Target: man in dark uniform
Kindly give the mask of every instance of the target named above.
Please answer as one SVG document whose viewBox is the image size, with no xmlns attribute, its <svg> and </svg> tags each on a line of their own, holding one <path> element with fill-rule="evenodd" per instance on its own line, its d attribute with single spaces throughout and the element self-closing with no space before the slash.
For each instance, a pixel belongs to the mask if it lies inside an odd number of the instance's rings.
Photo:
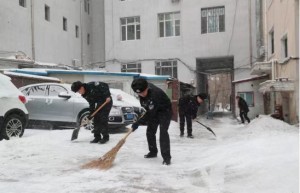
<svg viewBox="0 0 300 193">
<path fill-rule="evenodd" d="M 152 158 L 157 157 L 158 151 L 156 141 L 156 134 L 158 126 L 160 126 L 160 138 L 159 136 L 161 154 L 163 158 L 163 165 L 171 165 L 170 145 L 170 141 L 169 137 L 168 130 L 170 124 L 172 113 L 171 101 L 170 100 L 164 91 L 150 83 L 149 83 L 144 79 L 140 78 L 134 80 L 131 85 L 133 91 L 139 95 L 140 101 L 141 106 L 146 109 L 146 114 L 135 123 L 132 126 L 133 131 L 137 129 L 139 125 L 143 123 L 147 125 L 147 129 L 146 134 L 148 143 L 148 147 L 150 152 L 143 157 L 148 158 Z"/>
<path fill-rule="evenodd" d="M 184 136 L 184 132 L 185 120 L 187 124 L 187 137 L 192 138 L 193 138 L 192 131 L 192 119 L 195 119 L 197 115 L 198 108 L 203 101 L 207 98 L 207 94 L 203 93 L 201 93 L 195 96 L 189 96 L 181 97 L 179 100 L 178 106 L 179 108 L 180 128 L 180 136 L 182 137 Z"/>
<path fill-rule="evenodd" d="M 84 98 L 87 100 L 90 106 L 90 115 L 100 106 L 105 102 L 107 102 L 103 108 L 98 112 L 94 115 L 94 128 L 93 132 L 95 138 L 90 142 L 93 143 L 99 143 L 103 144 L 109 141 L 108 122 L 109 113 L 111 109 L 113 104 L 109 87 L 106 83 L 102 82 L 95 82 L 83 83 L 79 81 L 77 81 L 72 84 L 71 88 L 73 92 L 79 92 L 82 96 Z M 91 115 L 90 117 L 89 115 L 88 119 L 92 119 Z"/>
<path fill-rule="evenodd" d="M 240 96 L 236 96 L 236 101 L 237 99 L 238 106 L 240 110 L 240 114 L 239 114 L 241 119 L 241 123 L 244 123 L 244 117 L 248 122 L 249 124 L 250 122 L 250 120 L 247 115 L 249 111 L 248 105 L 245 100 L 241 97 Z"/>
</svg>

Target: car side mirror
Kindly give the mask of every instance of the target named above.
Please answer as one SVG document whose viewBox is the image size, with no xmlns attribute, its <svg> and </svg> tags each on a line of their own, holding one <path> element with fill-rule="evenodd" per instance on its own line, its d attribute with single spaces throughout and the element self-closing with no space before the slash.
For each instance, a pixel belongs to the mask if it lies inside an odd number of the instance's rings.
<svg viewBox="0 0 300 193">
<path fill-rule="evenodd" d="M 60 92 L 58 96 L 62 98 L 69 99 L 71 98 L 71 94 L 69 94 L 66 92 L 61 92 L 61 94 Z"/>
</svg>

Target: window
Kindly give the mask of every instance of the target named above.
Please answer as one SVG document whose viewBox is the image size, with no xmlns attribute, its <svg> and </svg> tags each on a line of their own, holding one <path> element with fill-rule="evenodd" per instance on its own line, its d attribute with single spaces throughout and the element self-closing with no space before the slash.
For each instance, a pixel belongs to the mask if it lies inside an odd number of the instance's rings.
<svg viewBox="0 0 300 193">
<path fill-rule="evenodd" d="M 63 30 L 66 31 L 67 31 L 67 20 L 64 16 L 63 18 Z"/>
<path fill-rule="evenodd" d="M 131 40 L 135 40 L 140 39 L 140 17 L 130 17 L 126 18 L 121 18 L 121 39 L 122 41 Z"/>
<path fill-rule="evenodd" d="M 156 62 L 155 71 L 156 75 L 170 75 L 172 77 L 177 78 L 177 61 L 175 60 L 172 60 L 168 61 L 158 61 Z"/>
<path fill-rule="evenodd" d="M 61 87 L 63 86 L 51 85 L 49 89 L 49 85 L 47 91 L 49 93 L 46 93 L 50 96 L 57 96 L 60 94 L 58 93 L 65 92 L 67 93 L 68 92 L 65 88 Z"/>
<path fill-rule="evenodd" d="M 87 45 L 90 45 L 90 34 L 88 32 L 87 37 Z"/>
<path fill-rule="evenodd" d="M 274 50 L 275 52 L 274 47 L 275 49 L 274 40 L 274 30 L 273 30 L 269 32 L 269 36 L 270 48 L 270 53 L 273 54 L 274 54 Z"/>
<path fill-rule="evenodd" d="M 19 0 L 19 5 L 23 7 L 26 7 L 26 0 Z"/>
<path fill-rule="evenodd" d="M 77 25 L 75 25 L 75 37 L 78 38 L 79 36 L 79 26 Z"/>
<path fill-rule="evenodd" d="M 201 9 L 201 32 L 202 34 L 218 32 L 224 32 L 225 30 L 225 7 L 223 6 L 224 7 L 205 8 Z"/>
<path fill-rule="evenodd" d="M 45 6 L 45 20 L 50 21 L 50 7 L 46 5 Z"/>
<path fill-rule="evenodd" d="M 44 85 L 37 85 L 39 86 L 34 86 L 26 88 L 27 89 L 22 90 L 22 93 L 27 96 L 44 96 L 45 94 L 46 86 Z"/>
<path fill-rule="evenodd" d="M 249 107 L 254 107 L 254 93 L 252 92 L 241 92 L 237 94 L 239 95 L 238 96 L 242 97 L 247 103 Z"/>
<path fill-rule="evenodd" d="M 159 37 L 167 37 L 176 36 L 180 36 L 180 12 L 174 12 L 172 13 L 163 13 L 158 15 L 159 25 Z"/>
<path fill-rule="evenodd" d="M 121 72 L 136 72 L 141 73 L 141 63 L 130 63 L 126 64 L 122 64 Z"/>
<path fill-rule="evenodd" d="M 89 15 L 90 13 L 90 4 L 89 0 L 84 0 L 84 7 L 85 13 L 86 11 Z"/>
<path fill-rule="evenodd" d="M 287 36 L 284 36 L 281 41 L 282 43 L 282 58 L 287 58 L 288 56 L 288 40 Z"/>
</svg>

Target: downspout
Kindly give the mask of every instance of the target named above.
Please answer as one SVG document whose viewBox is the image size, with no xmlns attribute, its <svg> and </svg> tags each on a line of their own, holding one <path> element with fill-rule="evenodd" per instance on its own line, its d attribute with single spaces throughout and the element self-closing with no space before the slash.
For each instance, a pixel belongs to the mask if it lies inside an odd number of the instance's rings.
<svg viewBox="0 0 300 193">
<path fill-rule="evenodd" d="M 248 0 L 248 4 L 249 8 L 248 7 L 249 13 L 249 43 L 250 59 L 250 67 L 252 67 L 252 60 L 253 56 L 252 49 L 252 22 L 251 24 L 252 20 L 252 15 L 251 10 L 252 12 L 251 5 L 251 0 Z"/>
<path fill-rule="evenodd" d="M 35 61 L 35 41 L 34 26 L 34 0 L 31 0 L 31 38 L 32 54 L 32 60 Z"/>
<path fill-rule="evenodd" d="M 79 11 L 80 15 L 80 37 L 81 35 L 80 39 L 81 43 L 80 41 L 80 47 L 81 63 L 81 67 L 83 67 L 83 31 L 82 22 L 83 24 L 82 19 L 82 0 L 80 0 L 80 13 Z"/>
</svg>

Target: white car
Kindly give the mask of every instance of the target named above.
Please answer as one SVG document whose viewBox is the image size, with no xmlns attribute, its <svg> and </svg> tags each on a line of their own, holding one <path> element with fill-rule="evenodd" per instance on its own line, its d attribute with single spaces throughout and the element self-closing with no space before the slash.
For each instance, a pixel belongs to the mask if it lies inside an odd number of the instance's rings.
<svg viewBox="0 0 300 193">
<path fill-rule="evenodd" d="M 80 94 L 72 92 L 70 84 L 52 83 L 41 83 L 37 84 L 33 84 L 18 88 L 26 97 L 28 101 L 26 105 L 29 112 L 29 125 L 44 125 L 48 122 L 50 127 L 73 127 L 77 125 L 84 125 L 87 121 L 87 116 L 90 114 L 89 109 L 89 104 Z M 109 115 L 109 121 L 108 123 L 110 128 L 119 128 L 130 124 L 134 122 L 137 116 L 133 105 L 128 103 L 123 100 L 119 100 L 114 89 L 110 89 L 113 101 L 113 106 Z M 93 125 L 88 125 L 86 129 L 93 129 Z"/>
<path fill-rule="evenodd" d="M 4 139 L 8 139 L 12 137 L 22 137 L 25 128 L 28 122 L 28 112 L 25 106 L 26 101 L 26 97 L 21 93 L 11 81 L 11 78 L 7 76 L 0 73 L 0 140 Z"/>
</svg>

